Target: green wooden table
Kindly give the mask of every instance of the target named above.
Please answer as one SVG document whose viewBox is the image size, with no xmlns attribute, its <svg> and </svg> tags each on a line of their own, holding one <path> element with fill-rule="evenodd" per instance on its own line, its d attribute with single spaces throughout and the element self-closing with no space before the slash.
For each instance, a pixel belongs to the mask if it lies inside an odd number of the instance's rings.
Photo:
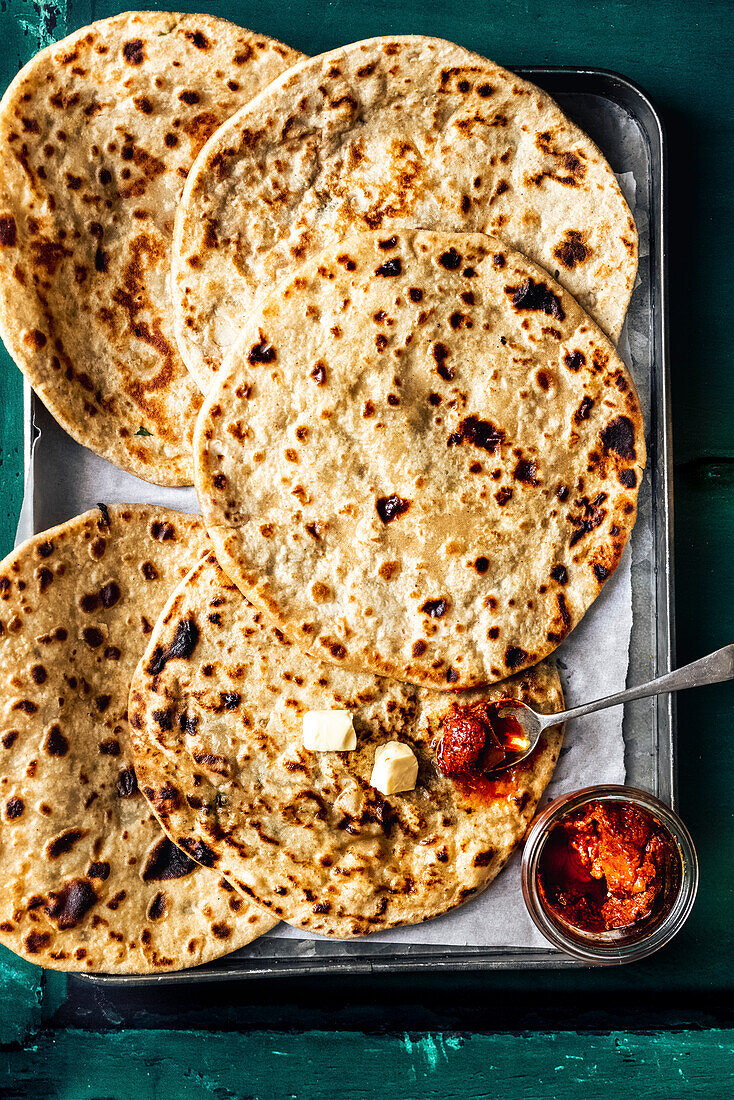
<svg viewBox="0 0 734 1100">
<path fill-rule="evenodd" d="M 702 879 L 699 900 L 685 929 L 669 948 L 645 963 L 618 970 L 300 981 L 254 982 L 189 990 L 98 993 L 77 980 L 39 970 L 0 950 L 0 1097 L 179 1097 L 363 1097 L 387 1090 L 396 1097 L 585 1097 L 599 1095 L 718 1098 L 734 1094 L 734 898 L 732 805 L 734 684 L 682 696 L 679 703 L 679 806 L 699 849 Z M 676 612 L 680 664 L 734 639 L 734 419 L 732 412 L 734 361 L 729 345 L 734 287 L 734 4 L 729 0 L 502 0 L 284 0 L 279 2 L 176 3 L 179 9 L 212 11 L 281 38 L 310 54 L 374 34 L 420 32 L 448 37 L 509 65 L 590 65 L 617 70 L 644 86 L 662 113 L 669 138 L 671 348 L 674 408 Z M 4 86 L 38 47 L 122 6 L 100 0 L 2 0 L 0 4 L 0 82 Z M 0 552 L 11 547 L 22 493 L 22 403 L 20 375 L 4 354 L 0 360 Z"/>
</svg>

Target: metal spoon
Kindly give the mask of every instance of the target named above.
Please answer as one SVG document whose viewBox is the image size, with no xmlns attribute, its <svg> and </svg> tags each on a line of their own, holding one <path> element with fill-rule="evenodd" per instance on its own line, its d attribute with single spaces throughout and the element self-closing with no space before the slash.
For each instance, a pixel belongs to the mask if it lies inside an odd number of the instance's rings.
<svg viewBox="0 0 734 1100">
<path fill-rule="evenodd" d="M 569 720 L 580 717 L 631 701 L 689 688 L 708 685 L 734 679 L 734 643 L 647 683 L 566 711 L 549 714 L 539 714 L 527 705 L 517 701 L 498 710 L 498 716 L 514 718 L 521 726 L 529 742 L 529 747 L 519 755 L 513 755 L 493 770 L 493 774 L 516 765 L 532 753 L 543 730 Z"/>
</svg>

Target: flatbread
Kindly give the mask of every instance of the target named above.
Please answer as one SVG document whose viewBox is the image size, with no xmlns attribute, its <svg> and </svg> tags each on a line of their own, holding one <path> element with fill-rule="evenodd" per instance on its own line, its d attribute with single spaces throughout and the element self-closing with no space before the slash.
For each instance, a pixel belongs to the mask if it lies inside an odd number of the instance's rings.
<svg viewBox="0 0 734 1100">
<path fill-rule="evenodd" d="M 443 40 L 418 36 L 395 36 L 359 42 L 298 64 L 232 118 L 202 150 L 188 179 L 176 217 L 172 272 L 176 333 L 182 356 L 205 389 L 239 330 L 241 318 L 278 273 L 317 253 L 331 234 L 341 237 L 353 229 L 378 229 L 388 236 L 397 228 L 491 232 L 553 273 L 616 342 L 620 332 L 637 269 L 637 232 L 611 168 L 591 140 L 568 120 L 546 93 L 482 57 Z"/>
<path fill-rule="evenodd" d="M 0 565 L 0 770 L 0 942 L 31 961 L 53 969 L 116 972 L 160 972 L 199 964 L 242 946 L 273 926 L 273 918 L 242 900 L 217 874 L 200 867 L 164 837 L 137 785 L 127 742 L 127 702 L 131 676 L 169 593 L 208 547 L 200 519 L 143 504 L 96 509 L 26 541 Z"/>
<path fill-rule="evenodd" d="M 226 876 L 238 889 L 290 923 L 316 933 L 344 938 L 431 918 L 471 898 L 492 881 L 525 831 L 557 760 L 563 731 L 553 726 L 530 759 L 493 781 L 482 778 L 454 783 L 437 770 L 434 743 L 452 703 L 445 695 L 307 660 L 229 582 L 211 554 L 178 588 L 157 624 L 132 684 L 130 706 L 132 738 L 140 784 L 168 834 Z M 416 790 L 384 798 L 369 784 L 376 746 L 393 738 L 411 745 L 420 762 Z M 307 752 L 302 746 L 302 715 L 311 710 L 349 709 L 358 736 L 354 752 Z M 558 673 L 545 663 L 488 691 L 462 696 L 461 703 L 511 696 L 524 699 L 546 712 L 563 709 Z"/>
<path fill-rule="evenodd" d="M 16 77 L 0 102 L 0 332 L 8 350 L 54 417 L 77 441 L 142 479 L 168 485 L 191 484 L 191 432 L 201 397 L 178 354 L 170 314 L 169 261 L 174 209 L 189 168 L 205 141 L 220 124 L 301 56 L 279 43 L 211 16 L 132 11 L 91 25 L 39 53 Z"/>
<path fill-rule="evenodd" d="M 427 686 L 456 690 L 502 679 L 550 654 L 581 618 L 616 567 L 635 520 L 637 493 L 645 462 L 643 423 L 633 381 L 612 345 L 569 294 L 534 265 L 495 238 L 404 230 L 390 235 L 362 234 L 311 260 L 264 298 L 248 320 L 221 377 L 202 408 L 195 438 L 197 493 L 220 564 L 243 592 L 289 636 L 321 659 Z"/>
</svg>

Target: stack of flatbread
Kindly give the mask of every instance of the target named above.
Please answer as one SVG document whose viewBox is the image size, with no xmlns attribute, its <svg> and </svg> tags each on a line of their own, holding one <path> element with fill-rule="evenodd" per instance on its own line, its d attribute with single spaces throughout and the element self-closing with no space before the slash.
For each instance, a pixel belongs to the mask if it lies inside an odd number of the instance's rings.
<svg viewBox="0 0 734 1100">
<path fill-rule="evenodd" d="M 609 164 L 543 91 L 458 45 L 418 36 L 371 39 L 307 60 L 280 43 L 209 16 L 131 12 L 83 29 L 32 59 L 0 104 L 0 330 L 9 351 L 47 408 L 73 437 L 127 471 L 161 485 L 196 484 L 202 518 L 144 505 L 101 506 L 27 542 L 0 564 L 0 650 L 6 675 L 0 698 L 0 943 L 48 967 L 109 972 L 160 971 L 194 965 L 243 946 L 281 920 L 320 935 L 347 938 L 435 917 L 473 898 L 492 881 L 523 837 L 559 756 L 562 728 L 552 727 L 529 757 L 502 772 L 441 766 L 450 721 L 476 738 L 475 716 L 500 701 L 522 700 L 547 713 L 564 709 L 559 673 L 547 659 L 585 613 L 615 569 L 634 524 L 646 451 L 634 382 L 615 349 L 637 270 L 636 228 Z M 413 778 L 383 790 L 375 763 L 395 743 Z M 350 741 L 320 750 L 304 731 L 347 716 Z"/>
</svg>

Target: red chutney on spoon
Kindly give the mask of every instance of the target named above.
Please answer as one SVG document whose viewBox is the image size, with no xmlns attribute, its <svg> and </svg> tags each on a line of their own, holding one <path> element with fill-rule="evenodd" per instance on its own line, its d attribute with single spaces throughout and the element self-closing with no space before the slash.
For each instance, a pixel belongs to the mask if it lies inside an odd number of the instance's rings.
<svg viewBox="0 0 734 1100">
<path fill-rule="evenodd" d="M 582 931 L 600 933 L 628 927 L 644 920 L 658 912 L 664 901 L 666 874 L 675 854 L 669 834 L 650 813 L 629 802 L 611 801 L 595 801 L 587 803 L 554 825 L 543 848 L 538 869 L 538 889 L 545 905 L 559 919 Z"/>
<path fill-rule="evenodd" d="M 437 749 L 437 765 L 446 777 L 464 779 L 490 774 L 498 768 L 512 763 L 513 757 L 517 757 L 527 751 L 529 743 L 521 724 L 506 711 L 517 704 L 515 700 L 509 698 L 493 702 L 481 701 L 462 706 L 455 703 L 443 722 L 443 733 Z"/>
</svg>

